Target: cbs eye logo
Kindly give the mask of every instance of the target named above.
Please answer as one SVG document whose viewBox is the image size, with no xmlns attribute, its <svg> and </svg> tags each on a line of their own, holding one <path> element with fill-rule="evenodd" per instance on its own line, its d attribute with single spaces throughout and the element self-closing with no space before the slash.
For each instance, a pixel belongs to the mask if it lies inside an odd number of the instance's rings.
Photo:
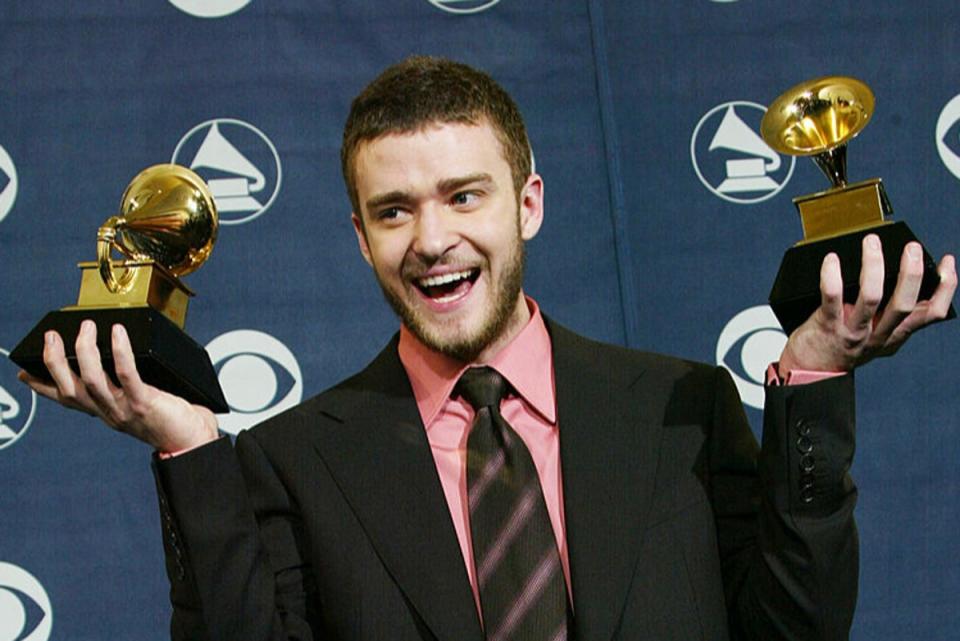
<svg viewBox="0 0 960 641">
<path fill-rule="evenodd" d="M 44 589 L 38 580 L 27 571 L 10 563 L 0 562 L 0 641 L 45 641 L 49 640 L 53 619 L 51 603 Z"/>
<path fill-rule="evenodd" d="M 247 5 L 252 0 L 169 0 L 172 5 L 184 12 L 196 17 L 207 18 L 221 18 L 232 14 L 238 11 Z"/>
<path fill-rule="evenodd" d="M 944 165 L 955 177 L 960 178 L 960 94 L 949 101 L 943 108 L 936 124 L 936 145 L 938 153 Z"/>
<path fill-rule="evenodd" d="M 17 196 L 18 186 L 18 180 L 16 168 L 12 159 L 3 147 L 0 145 L 0 222 L 4 219 L 12 209 Z"/>
<path fill-rule="evenodd" d="M 282 343 L 268 334 L 253 330 L 235 330 L 215 338 L 206 347 L 213 363 L 230 409 L 230 413 L 219 418 L 220 428 L 224 431 L 235 435 L 242 430 L 246 429 L 299 403 L 303 395 L 303 382 L 300 367 L 293 353 Z"/>
<path fill-rule="evenodd" d="M 430 4 L 448 13 L 461 14 L 469 14 L 481 12 L 488 9 L 497 4 L 501 0 L 427 0 Z"/>
<path fill-rule="evenodd" d="M 729 371 L 735 383 L 743 403 L 757 409 L 762 409 L 764 404 L 764 386 L 767 366 L 778 359 L 788 339 L 770 307 L 764 305 L 749 308 L 735 315 L 723 329 L 718 340 L 716 351 L 716 363 Z"/>
</svg>

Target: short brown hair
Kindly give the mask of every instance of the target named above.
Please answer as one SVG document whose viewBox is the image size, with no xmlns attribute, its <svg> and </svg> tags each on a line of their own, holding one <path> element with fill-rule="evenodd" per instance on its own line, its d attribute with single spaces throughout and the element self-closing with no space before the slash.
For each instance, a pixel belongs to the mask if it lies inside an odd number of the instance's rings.
<svg viewBox="0 0 960 641">
<path fill-rule="evenodd" d="M 434 123 L 451 123 L 480 124 L 485 120 L 491 124 L 502 147 L 502 152 L 510 168 L 517 198 L 531 171 L 531 153 L 524 123 L 519 110 L 510 95 L 487 74 L 464 64 L 441 58 L 426 56 L 412 56 L 387 68 L 353 100 L 344 131 L 341 152 L 341 162 L 344 179 L 354 213 L 360 215 L 354 163 L 357 150 L 361 143 L 373 140 L 390 133 L 414 133 Z"/>
</svg>

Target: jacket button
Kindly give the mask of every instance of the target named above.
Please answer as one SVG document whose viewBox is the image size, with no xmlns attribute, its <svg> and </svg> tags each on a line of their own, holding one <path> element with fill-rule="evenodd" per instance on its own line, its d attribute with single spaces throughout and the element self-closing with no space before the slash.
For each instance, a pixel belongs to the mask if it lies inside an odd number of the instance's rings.
<svg viewBox="0 0 960 641">
<path fill-rule="evenodd" d="M 813 443 L 809 437 L 804 435 L 802 435 L 797 439 L 796 444 L 797 450 L 802 454 L 809 454 L 813 449 Z"/>
<path fill-rule="evenodd" d="M 813 456 L 809 453 L 803 455 L 800 460 L 799 466 L 801 473 L 808 474 L 814 470 L 815 466 L 815 460 Z"/>
</svg>

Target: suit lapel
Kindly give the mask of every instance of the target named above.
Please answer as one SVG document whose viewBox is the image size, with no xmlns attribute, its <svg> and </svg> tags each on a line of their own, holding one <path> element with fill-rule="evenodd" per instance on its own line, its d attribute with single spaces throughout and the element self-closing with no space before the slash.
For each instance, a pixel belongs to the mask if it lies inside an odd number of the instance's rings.
<svg viewBox="0 0 960 641">
<path fill-rule="evenodd" d="M 342 385 L 338 397 L 323 410 L 339 422 L 317 432 L 317 448 L 397 584 L 438 639 L 452 641 L 478 641 L 483 638 L 459 545 L 419 413 L 393 341 L 364 372 Z M 641 543 L 644 521 L 653 491 L 661 428 L 637 415 L 641 368 L 631 371 L 603 357 L 594 344 L 548 321 L 553 342 L 565 518 L 574 605 L 574 638 L 606 640 L 613 636 L 629 589 Z"/>
<path fill-rule="evenodd" d="M 343 422 L 331 429 L 319 430 L 317 448 L 369 536 L 384 564 L 411 603 L 438 639 L 453 641 L 482 639 L 481 629 L 459 545 L 424 429 L 408 380 L 398 357 L 395 339 L 364 372 L 342 386 L 343 394 L 331 409 L 331 414 Z"/>
<path fill-rule="evenodd" d="M 652 495 L 661 429 L 659 425 L 647 425 L 636 414 L 636 392 L 632 387 L 642 375 L 642 370 L 631 371 L 612 361 L 616 357 L 613 349 L 601 354 L 597 346 L 551 323 L 549 327 L 553 340 L 566 529 L 574 604 L 574 638 L 605 640 L 613 636 L 623 608 L 633 574 L 638 570 L 635 566 L 643 530 L 643 523 Z"/>
</svg>

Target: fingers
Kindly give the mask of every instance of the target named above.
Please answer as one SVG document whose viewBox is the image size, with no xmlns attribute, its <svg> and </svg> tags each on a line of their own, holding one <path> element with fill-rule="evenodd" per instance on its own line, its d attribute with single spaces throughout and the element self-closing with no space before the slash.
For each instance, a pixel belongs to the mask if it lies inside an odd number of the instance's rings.
<svg viewBox="0 0 960 641">
<path fill-rule="evenodd" d="M 146 387 L 139 374 L 128 334 L 122 325 L 117 324 L 112 327 L 112 349 L 117 379 L 130 404 L 135 406 L 146 401 L 147 395 Z"/>
<path fill-rule="evenodd" d="M 55 392 L 48 387 L 42 389 L 34 387 L 39 393 L 50 392 L 49 397 L 68 407 L 81 410 L 93 414 L 94 409 L 81 381 L 69 366 L 61 337 L 54 331 L 48 331 L 44 337 L 45 341 L 43 353 L 43 361 L 53 381 Z"/>
<path fill-rule="evenodd" d="M 82 324 L 75 345 L 75 350 L 80 371 L 80 378 L 84 385 L 87 393 L 96 405 L 99 413 L 112 425 L 123 419 L 117 399 L 122 393 L 106 374 L 102 366 L 101 355 L 96 343 L 97 335 L 96 323 L 86 319 Z"/>
<path fill-rule="evenodd" d="M 945 319 L 957 288 L 957 274 L 954 256 L 947 255 L 941 260 L 938 270 L 940 277 L 940 283 L 929 300 L 921 301 L 917 303 L 915 308 L 892 332 L 886 343 L 888 351 L 892 353 L 915 331 L 935 322 Z"/>
<path fill-rule="evenodd" d="M 60 398 L 59 391 L 55 384 L 49 382 L 43 379 L 38 378 L 22 370 L 18 374 L 18 380 L 24 383 L 37 393 L 58 402 Z"/>
<path fill-rule="evenodd" d="M 919 243 L 910 242 L 905 247 L 901 257 L 898 280 L 892 295 L 874 329 L 874 339 L 876 343 L 882 345 L 890 338 L 895 330 L 900 329 L 899 334 L 909 334 L 911 328 L 907 327 L 900 328 L 902 321 L 912 314 L 917 305 L 917 301 L 923 277 L 923 252 Z"/>
<path fill-rule="evenodd" d="M 958 286 L 958 276 L 954 256 L 948 254 L 944 256 L 938 267 L 938 271 L 941 281 L 934 293 L 929 300 L 928 322 L 936 320 L 942 320 L 946 317 Z"/>
<path fill-rule="evenodd" d="M 847 320 L 848 327 L 854 331 L 869 331 L 873 325 L 873 320 L 882 298 L 884 278 L 884 262 L 880 240 L 875 234 L 870 234 L 864 237 L 862 245 L 862 260 L 860 278 L 860 291 L 855 304 Z"/>
<path fill-rule="evenodd" d="M 829 253 L 822 262 L 820 274 L 821 310 L 824 319 L 829 325 L 842 321 L 843 313 L 843 287 L 840 263 L 838 256 L 834 253 Z"/>
</svg>

